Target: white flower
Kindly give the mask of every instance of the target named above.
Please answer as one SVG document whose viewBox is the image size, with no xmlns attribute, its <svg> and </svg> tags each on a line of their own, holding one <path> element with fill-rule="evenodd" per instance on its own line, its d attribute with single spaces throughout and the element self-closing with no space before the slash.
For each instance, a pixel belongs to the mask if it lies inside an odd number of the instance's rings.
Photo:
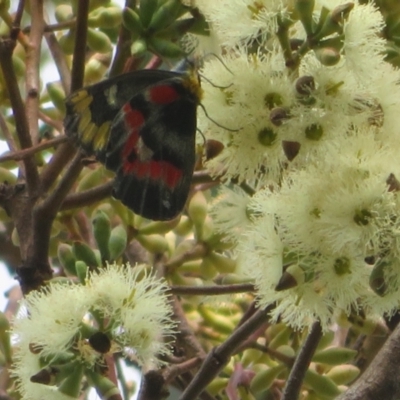
<svg viewBox="0 0 400 400">
<path fill-rule="evenodd" d="M 207 167 L 211 173 L 220 174 L 220 164 L 224 166 L 225 177 L 239 177 L 243 179 L 253 179 L 259 175 L 261 166 L 267 167 L 265 173 L 273 179 L 277 179 L 281 168 L 280 164 L 285 158 L 282 151 L 279 130 L 270 122 L 270 110 L 277 106 L 289 106 L 294 98 L 291 82 L 285 70 L 282 54 L 277 51 L 271 53 L 268 57 L 248 56 L 243 53 L 234 54 L 223 58 L 224 65 L 218 60 L 213 60 L 205 64 L 203 73 L 215 86 L 205 82 L 203 86 L 205 92 L 203 104 L 208 114 L 215 122 L 200 114 L 199 127 L 206 135 L 222 142 L 226 146 L 219 156 L 207 163 Z M 237 129 L 237 131 L 229 131 L 223 128 Z"/>
<path fill-rule="evenodd" d="M 275 34 L 278 26 L 278 17 L 284 18 L 288 16 L 287 6 L 292 2 L 285 0 L 222 0 L 218 1 L 208 0 L 198 0 L 196 3 L 212 25 L 212 29 L 216 32 L 222 45 L 230 47 L 235 47 L 242 44 L 247 44 L 254 40 L 263 42 L 268 38 L 275 38 Z"/>
<path fill-rule="evenodd" d="M 16 319 L 13 329 L 18 341 L 14 371 L 21 394 L 28 400 L 37 400 L 49 397 L 59 386 L 60 382 L 53 383 L 53 388 L 37 383 L 31 383 L 30 378 L 37 375 L 44 367 L 67 368 L 68 365 L 80 365 L 88 370 L 104 363 L 104 354 L 122 351 L 129 357 L 134 357 L 141 365 L 152 366 L 160 364 L 156 356 L 169 354 L 170 348 L 166 339 L 171 340 L 175 332 L 175 326 L 171 319 L 172 310 L 166 294 L 167 287 L 165 283 L 146 272 L 146 267 L 142 265 L 132 267 L 128 264 L 124 266 L 114 264 L 89 275 L 85 286 L 51 283 L 45 290 L 31 292 L 26 298 L 24 304 L 29 315 L 21 316 Z M 55 394 L 54 399 L 64 400 L 66 396 L 57 398 Z"/>
<path fill-rule="evenodd" d="M 380 34 L 384 27 L 384 21 L 381 12 L 371 3 L 360 5 L 356 3 L 354 8 L 350 13 L 344 24 L 344 45 L 343 49 L 345 60 L 346 68 L 360 78 L 363 82 L 368 83 L 371 78 L 373 79 L 384 63 L 385 45 L 385 41 Z"/>
<path fill-rule="evenodd" d="M 224 240 L 236 243 L 240 240 L 242 234 L 245 228 L 250 222 L 251 218 L 247 208 L 251 198 L 249 194 L 245 193 L 242 189 L 235 186 L 232 189 L 227 186 L 222 186 L 219 196 L 214 201 L 211 206 L 210 214 L 213 219 L 215 231 L 225 236 Z"/>
</svg>

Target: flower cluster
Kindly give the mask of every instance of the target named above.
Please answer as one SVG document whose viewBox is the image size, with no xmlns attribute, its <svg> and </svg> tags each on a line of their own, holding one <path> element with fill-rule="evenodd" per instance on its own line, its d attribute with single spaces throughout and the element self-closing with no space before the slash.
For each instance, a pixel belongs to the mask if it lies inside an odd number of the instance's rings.
<svg viewBox="0 0 400 400">
<path fill-rule="evenodd" d="M 343 3 L 339 1 L 296 2 L 268 0 L 258 1 L 210 2 L 204 0 L 199 3 L 225 53 L 205 63 L 202 73 L 206 76 L 204 102 L 211 118 L 200 116 L 201 131 L 224 144 L 224 150 L 206 164 L 212 174 L 228 181 L 234 179 L 254 186 L 255 195 L 246 200 L 236 192 L 226 189 L 214 205 L 212 213 L 216 229 L 227 234 L 236 244 L 236 253 L 242 270 L 256 280 L 260 305 L 277 304 L 272 314 L 299 329 L 318 319 L 326 329 L 340 313 L 365 312 L 375 316 L 389 313 L 400 306 L 399 272 L 400 182 L 398 112 L 400 105 L 400 72 L 384 59 L 385 41 L 380 33 L 384 26 L 382 14 L 369 2 Z"/>
<path fill-rule="evenodd" d="M 24 399 L 41 399 L 45 398 L 60 399 L 75 397 L 79 392 L 80 382 L 84 373 L 96 384 L 96 374 L 106 368 L 106 356 L 121 351 L 130 358 L 147 367 L 160 364 L 156 357 L 171 353 L 167 340 L 171 340 L 175 330 L 174 324 L 170 318 L 172 311 L 167 299 L 165 283 L 148 274 L 143 266 L 132 267 L 128 264 L 124 266 L 110 265 L 99 272 L 88 275 L 85 286 L 68 283 L 52 283 L 42 291 L 31 292 L 24 301 L 26 314 L 16 319 L 13 331 L 18 343 L 14 372 L 19 390 Z"/>
</svg>

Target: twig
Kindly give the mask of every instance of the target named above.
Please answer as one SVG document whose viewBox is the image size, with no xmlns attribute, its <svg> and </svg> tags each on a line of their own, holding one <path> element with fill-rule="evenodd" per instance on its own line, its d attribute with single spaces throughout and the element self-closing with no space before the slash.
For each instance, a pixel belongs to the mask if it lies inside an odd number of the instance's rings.
<svg viewBox="0 0 400 400">
<path fill-rule="evenodd" d="M 34 238 L 34 245 L 32 250 L 33 254 L 32 255 L 34 260 L 47 260 L 48 254 L 48 249 L 52 223 L 66 195 L 75 181 L 82 169 L 81 157 L 83 156 L 79 152 L 72 161 L 68 169 L 52 193 L 44 200 L 35 207 L 33 214 L 33 229 L 35 233 Z"/>
<path fill-rule="evenodd" d="M 44 27 L 44 32 L 49 33 L 47 32 L 52 32 L 56 31 L 69 29 L 75 26 L 76 21 L 75 19 L 71 19 L 71 20 L 58 23 L 54 24 L 49 24 Z M 32 31 L 32 26 L 25 26 L 23 30 L 24 33 L 28 33 Z"/>
<path fill-rule="evenodd" d="M 8 146 L 11 151 L 16 151 L 19 149 L 18 148 L 10 131 L 7 125 L 3 115 L 0 112 L 0 129 L 1 129 L 6 140 Z"/>
<path fill-rule="evenodd" d="M 70 90 L 74 91 L 82 87 L 83 83 L 85 62 L 86 50 L 86 41 L 88 24 L 89 0 L 80 0 L 78 3 L 78 8 L 76 20 L 76 36 L 72 67 L 71 86 Z M 76 150 L 74 146 L 68 142 L 59 147 L 59 148 L 45 168 L 41 177 L 42 190 L 47 191 L 52 185 L 62 170 L 72 157 Z"/>
<path fill-rule="evenodd" d="M 53 119 L 46 115 L 43 111 L 39 110 L 39 118 L 48 125 L 51 126 L 59 132 L 62 132 L 63 128 L 62 124 L 61 122 L 57 120 L 57 121 Z"/>
<path fill-rule="evenodd" d="M 16 161 L 23 160 L 23 159 L 48 148 L 54 147 L 59 144 L 64 142 L 69 139 L 65 136 L 60 136 L 46 141 L 30 148 L 23 150 L 13 152 L 0 156 L 0 163 L 12 160 Z M 0 118 L 1 121 L 1 115 Z"/>
<path fill-rule="evenodd" d="M 178 329 L 177 342 L 180 342 L 189 350 L 185 352 L 187 357 L 200 357 L 204 359 L 206 354 L 204 350 L 192 330 L 188 323 L 180 302 L 174 295 L 173 300 L 174 319 L 179 322 Z"/>
<path fill-rule="evenodd" d="M 43 10 L 43 0 L 30 0 L 32 28 L 29 37 L 29 45 L 26 50 L 26 57 L 25 61 L 26 67 L 26 75 L 25 84 L 27 96 L 25 105 L 26 109 L 26 114 L 29 127 L 30 136 L 33 144 L 37 144 L 39 141 L 39 136 L 38 113 L 40 101 L 39 97 L 40 83 L 40 76 L 39 72 L 40 64 L 41 45 L 44 27 Z"/>
<path fill-rule="evenodd" d="M 116 76 L 122 73 L 124 68 L 125 61 L 131 56 L 130 48 L 131 34 L 129 30 L 122 25 L 121 26 L 117 43 L 115 50 L 115 54 L 114 59 L 110 68 L 109 76 L 112 77 Z M 128 7 L 132 5 L 132 0 L 125 0 L 125 7 Z"/>
<path fill-rule="evenodd" d="M 72 92 L 82 87 L 83 83 L 84 75 L 86 52 L 86 44 L 88 25 L 89 4 L 89 0 L 80 0 L 78 3 L 77 19 L 76 28 L 76 37 L 74 50 L 73 57 L 72 67 L 71 92 Z"/>
<path fill-rule="evenodd" d="M 223 344 L 211 350 L 195 377 L 178 400 L 192 400 L 197 398 L 204 389 L 229 361 L 231 356 L 244 340 L 262 324 L 266 321 L 268 310 L 258 310 L 251 318 L 244 323 L 236 330 L 232 334 Z"/>
<path fill-rule="evenodd" d="M 30 148 L 33 145 L 29 131 L 29 127 L 25 112 L 25 108 L 18 85 L 17 79 L 12 61 L 12 54 L 15 46 L 15 42 L 11 40 L 0 40 L 0 63 L 4 77 L 4 81 L 7 87 L 15 121 L 17 133 L 20 145 L 22 149 Z M 33 198 L 37 189 L 39 180 L 38 173 L 35 161 L 33 157 L 24 158 L 24 171 L 20 171 L 24 176 L 25 174 L 29 193 Z"/>
<path fill-rule="evenodd" d="M 282 400 L 294 400 L 298 399 L 301 387 L 304 377 L 315 351 L 322 336 L 322 328 L 320 322 L 318 321 L 313 323 L 309 333 L 294 363 L 293 367 L 287 380 L 285 388 L 284 388 Z"/>
<path fill-rule="evenodd" d="M 61 210 L 67 210 L 86 206 L 102 200 L 107 197 L 111 196 L 112 189 L 114 182 L 110 181 L 104 184 L 82 192 L 78 193 L 71 194 L 67 196 L 61 206 Z"/>
<path fill-rule="evenodd" d="M 166 263 L 164 267 L 169 271 L 167 272 L 172 272 L 176 268 L 177 268 L 185 262 L 198 259 L 202 257 L 206 254 L 208 250 L 206 244 L 201 242 L 197 242 L 191 249 L 172 258 Z"/>
<path fill-rule="evenodd" d="M 71 73 L 68 67 L 65 54 L 61 48 L 54 33 L 45 33 L 44 37 L 45 37 L 48 46 L 53 59 L 58 71 L 60 77 L 61 83 L 65 92 L 65 93 L 69 93 L 71 86 Z"/>
<path fill-rule="evenodd" d="M 178 295 L 219 295 L 239 293 L 250 292 L 254 292 L 256 287 L 252 284 L 233 284 L 231 285 L 225 285 L 205 286 L 201 287 L 183 286 L 170 286 L 170 290 L 173 294 Z"/>
<path fill-rule="evenodd" d="M 176 364 L 169 366 L 163 374 L 165 382 L 169 383 L 175 378 L 183 373 L 200 365 L 203 360 L 202 359 L 198 357 L 194 357 L 179 364 Z"/>
</svg>

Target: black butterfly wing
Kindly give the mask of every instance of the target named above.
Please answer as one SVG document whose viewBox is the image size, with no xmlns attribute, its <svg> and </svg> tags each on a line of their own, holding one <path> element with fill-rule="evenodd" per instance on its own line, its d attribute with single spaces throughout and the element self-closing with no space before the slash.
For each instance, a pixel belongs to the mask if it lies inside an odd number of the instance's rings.
<svg viewBox="0 0 400 400">
<path fill-rule="evenodd" d="M 196 110 L 198 103 L 198 97 L 185 86 L 185 77 L 174 77 L 151 86 L 134 96 L 122 108 L 115 118 L 111 128 L 105 159 L 105 166 L 117 173 L 115 181 L 113 195 L 136 213 L 153 220 L 170 220 L 179 214 L 183 208 L 189 192 L 195 159 Z"/>
<path fill-rule="evenodd" d="M 169 79 L 182 75 L 178 72 L 161 70 L 140 70 L 118 76 L 84 88 L 75 92 L 66 99 L 66 116 L 64 121 L 65 131 L 68 136 L 74 138 L 85 151 L 90 155 L 94 154 L 99 161 L 104 163 L 105 159 L 105 152 L 108 142 L 111 126 L 113 121 L 120 110 L 134 95 L 142 91 L 147 87 L 165 79 Z"/>
</svg>

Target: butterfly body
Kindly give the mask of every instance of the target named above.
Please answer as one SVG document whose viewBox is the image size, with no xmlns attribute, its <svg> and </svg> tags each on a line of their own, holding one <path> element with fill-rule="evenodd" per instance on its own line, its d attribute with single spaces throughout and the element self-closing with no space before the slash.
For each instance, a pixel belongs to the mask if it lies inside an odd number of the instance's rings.
<svg viewBox="0 0 400 400">
<path fill-rule="evenodd" d="M 196 111 L 200 100 L 201 92 L 197 76 L 172 71 L 144 70 L 123 75 L 83 89 L 71 95 L 66 101 L 67 111 L 65 122 L 66 133 L 77 140 L 79 144 L 88 154 L 92 154 L 109 169 L 116 173 L 113 190 L 113 195 L 136 213 L 153 220 L 170 220 L 181 212 L 188 196 L 195 160 Z"/>
</svg>

